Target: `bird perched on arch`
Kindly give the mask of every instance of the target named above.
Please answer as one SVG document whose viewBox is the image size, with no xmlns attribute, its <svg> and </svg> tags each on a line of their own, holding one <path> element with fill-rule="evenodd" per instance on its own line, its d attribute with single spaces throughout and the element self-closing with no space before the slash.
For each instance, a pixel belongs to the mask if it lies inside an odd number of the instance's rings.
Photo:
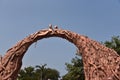
<svg viewBox="0 0 120 80">
<path fill-rule="evenodd" d="M 49 29 L 53 31 L 54 31 L 52 27 L 52 24 L 49 24 Z"/>
<path fill-rule="evenodd" d="M 52 24 L 49 24 L 49 28 L 51 29 L 52 28 Z"/>
<path fill-rule="evenodd" d="M 55 24 L 54 29 L 58 29 L 58 26 L 56 25 Z"/>
</svg>

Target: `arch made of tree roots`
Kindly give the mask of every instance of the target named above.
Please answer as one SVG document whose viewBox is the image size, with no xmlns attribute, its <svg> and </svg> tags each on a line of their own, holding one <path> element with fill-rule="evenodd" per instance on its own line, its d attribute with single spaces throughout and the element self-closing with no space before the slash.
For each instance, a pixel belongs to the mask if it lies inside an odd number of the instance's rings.
<svg viewBox="0 0 120 80">
<path fill-rule="evenodd" d="M 91 39 L 86 36 L 80 35 L 76 33 L 67 30 L 59 29 L 57 28 L 59 27 L 52 28 L 51 25 L 48 29 L 44 29 L 37 32 L 33 34 L 32 34 L 20 41 L 18 43 L 8 50 L 4 56 L 0 58 L 0 80 L 15 80 L 17 79 L 17 75 L 22 65 L 22 60 L 24 55 L 28 49 L 30 45 L 39 40 L 44 39 L 42 38 L 55 37 L 59 37 L 67 40 L 72 43 L 78 48 L 80 52 L 79 54 L 81 54 L 83 59 L 84 68 L 85 78 L 87 80 L 120 80 L 120 57 L 115 51 L 111 49 L 106 47 L 98 42 Z"/>
</svg>

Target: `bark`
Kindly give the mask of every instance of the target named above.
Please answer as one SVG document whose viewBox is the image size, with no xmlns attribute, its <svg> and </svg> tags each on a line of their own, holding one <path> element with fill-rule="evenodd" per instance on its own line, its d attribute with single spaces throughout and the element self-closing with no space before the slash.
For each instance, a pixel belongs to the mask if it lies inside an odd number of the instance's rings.
<svg viewBox="0 0 120 80">
<path fill-rule="evenodd" d="M 51 27 L 48 29 L 41 30 L 33 34 L 32 34 L 20 41 L 14 46 L 8 50 L 4 56 L 0 58 L 0 80 L 15 80 L 17 79 L 17 75 L 22 65 L 22 60 L 24 55 L 32 43 L 33 44 L 35 42 L 44 38 L 55 37 L 59 37 L 67 40 L 75 45 L 78 49 L 83 58 L 84 69 L 85 77 L 86 80 L 120 80 L 120 57 L 115 51 L 111 49 L 106 47 L 98 42 L 91 39 L 86 36 L 80 35 L 76 33 L 67 30 L 59 29 L 57 28 L 59 27 L 53 28 Z"/>
</svg>

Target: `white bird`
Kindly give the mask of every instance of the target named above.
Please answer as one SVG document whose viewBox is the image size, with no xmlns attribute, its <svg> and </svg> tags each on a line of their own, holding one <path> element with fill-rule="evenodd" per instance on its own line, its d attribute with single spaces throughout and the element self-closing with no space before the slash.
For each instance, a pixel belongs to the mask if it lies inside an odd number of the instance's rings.
<svg viewBox="0 0 120 80">
<path fill-rule="evenodd" d="M 52 27 L 52 24 L 49 24 L 49 29 L 53 31 L 54 31 Z"/>
<path fill-rule="evenodd" d="M 52 29 L 52 24 L 49 24 L 49 28 Z"/>
<path fill-rule="evenodd" d="M 58 26 L 56 25 L 55 24 L 54 29 L 58 29 Z"/>
</svg>

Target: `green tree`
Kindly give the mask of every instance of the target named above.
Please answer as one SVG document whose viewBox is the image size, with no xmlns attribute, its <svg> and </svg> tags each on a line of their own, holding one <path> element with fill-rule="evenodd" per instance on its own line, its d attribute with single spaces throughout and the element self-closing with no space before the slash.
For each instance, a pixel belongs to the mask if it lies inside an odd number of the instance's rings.
<svg viewBox="0 0 120 80">
<path fill-rule="evenodd" d="M 73 58 L 71 61 L 71 63 L 65 63 L 66 67 L 66 69 L 68 72 L 64 77 L 63 75 L 63 80 L 84 80 L 84 75 L 83 66 L 82 59 L 77 57 Z"/>
<path fill-rule="evenodd" d="M 48 64 L 46 64 L 39 66 L 38 64 L 36 67 L 36 73 L 38 76 L 39 80 L 45 80 L 45 76 L 47 73 L 46 72 L 46 68 L 44 67 Z"/>
<path fill-rule="evenodd" d="M 35 67 L 30 67 L 32 66 L 28 67 L 27 67 L 23 69 L 21 69 L 18 75 L 18 80 L 37 80 L 36 75 L 34 68 Z"/>
<path fill-rule="evenodd" d="M 118 36 L 113 36 L 110 41 L 106 41 L 104 42 L 105 46 L 106 46 L 113 49 L 120 55 L 120 37 Z"/>
<path fill-rule="evenodd" d="M 50 79 L 54 80 L 58 80 L 59 76 L 59 72 L 57 70 L 49 68 L 46 68 L 46 64 L 40 66 L 38 65 L 37 65 L 34 67 L 29 66 L 31 67 L 27 67 L 23 69 L 21 69 L 18 75 L 18 80 L 46 80 Z"/>
<path fill-rule="evenodd" d="M 46 72 L 47 70 L 46 79 L 49 80 L 47 79 L 55 80 L 59 80 L 57 79 L 61 76 L 59 76 L 59 72 L 55 69 L 47 68 Z"/>
<path fill-rule="evenodd" d="M 36 73 L 39 77 L 40 75 L 39 80 L 46 80 L 50 79 L 54 80 L 58 80 L 59 76 L 59 72 L 58 71 L 54 69 L 44 67 L 47 65 L 45 64 L 41 66 L 38 65 L 36 66 L 37 70 L 36 68 Z"/>
</svg>

